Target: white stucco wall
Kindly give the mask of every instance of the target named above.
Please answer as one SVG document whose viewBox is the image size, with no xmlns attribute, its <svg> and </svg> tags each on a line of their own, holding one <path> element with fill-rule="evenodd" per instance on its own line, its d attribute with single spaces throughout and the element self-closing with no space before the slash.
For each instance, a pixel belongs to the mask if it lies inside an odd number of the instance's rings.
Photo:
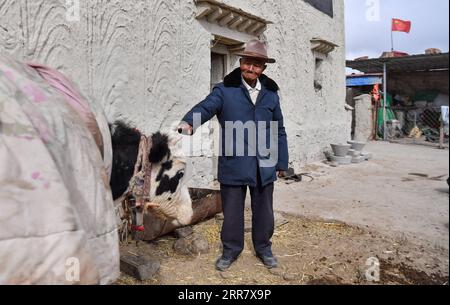
<svg viewBox="0 0 450 305">
<path fill-rule="evenodd" d="M 24 60 L 41 62 L 59 69 L 78 82 L 81 89 L 90 97 L 100 100 L 110 119 L 122 118 L 134 124 L 146 133 L 154 132 L 179 120 L 194 105 L 200 101 L 210 92 L 210 50 L 211 34 L 195 19 L 196 7 L 193 0 L 144 0 L 80 1 L 80 22 L 70 22 L 66 20 L 66 0 L 0 0 L 0 51 L 5 50 Z M 349 139 L 350 123 L 344 107 L 345 99 L 344 0 L 334 0 L 335 17 L 331 18 L 300 0 L 273 1 L 261 0 L 227 0 L 223 2 L 274 22 L 265 33 L 270 45 L 270 54 L 279 61 L 267 69 L 267 74 L 278 82 L 281 88 L 282 105 L 286 120 L 291 159 L 296 169 L 301 164 L 323 158 L 322 153 L 331 142 L 342 142 Z M 323 91 L 317 94 L 313 86 L 315 61 L 310 42 L 313 37 L 320 37 L 340 45 L 323 63 Z M 193 186 L 205 186 L 213 179 L 213 162 L 211 158 L 195 157 Z M 209 131 L 205 130 L 199 137 L 206 137 Z M 227 64 L 233 66 L 237 63 L 233 60 Z"/>
<path fill-rule="evenodd" d="M 226 2 L 236 6 L 240 5 L 244 9 L 254 13 L 258 13 L 274 23 L 265 33 L 269 42 L 271 54 L 279 61 L 267 70 L 267 74 L 276 80 L 281 87 L 282 105 L 286 120 L 286 126 L 289 138 L 290 156 L 295 166 L 323 158 L 323 151 L 328 148 L 329 143 L 347 141 L 350 136 L 351 123 L 348 119 L 345 108 L 345 54 L 344 1 L 338 0 L 334 2 L 335 17 L 331 18 L 304 2 L 296 0 L 280 1 L 272 1 L 252 0 L 248 1 L 230 0 Z M 313 86 L 315 65 L 315 59 L 311 49 L 310 40 L 314 37 L 320 37 L 341 46 L 330 54 L 323 64 L 323 91 L 317 94 Z"/>
</svg>

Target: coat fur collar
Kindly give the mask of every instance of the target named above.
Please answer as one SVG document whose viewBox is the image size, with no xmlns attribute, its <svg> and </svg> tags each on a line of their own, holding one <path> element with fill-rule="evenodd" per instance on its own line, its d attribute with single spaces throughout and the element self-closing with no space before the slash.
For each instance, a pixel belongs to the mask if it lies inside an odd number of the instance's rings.
<svg viewBox="0 0 450 305">
<path fill-rule="evenodd" d="M 242 83 L 241 72 L 240 68 L 235 69 L 235 70 L 225 77 L 224 82 L 225 87 L 240 87 Z M 263 86 L 267 89 L 271 91 L 276 92 L 279 90 L 277 83 L 265 75 L 263 73 L 260 78 L 260 81 Z"/>
</svg>

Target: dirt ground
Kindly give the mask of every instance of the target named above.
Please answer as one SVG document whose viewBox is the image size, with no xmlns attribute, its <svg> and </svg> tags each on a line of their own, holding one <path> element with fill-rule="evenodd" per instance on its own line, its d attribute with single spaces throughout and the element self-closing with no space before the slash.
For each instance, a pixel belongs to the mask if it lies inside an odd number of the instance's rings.
<svg viewBox="0 0 450 305">
<path fill-rule="evenodd" d="M 206 237 L 210 246 L 209 253 L 196 256 L 188 256 L 177 254 L 173 249 L 176 238 L 172 236 L 166 236 L 150 243 L 144 242 L 123 244 L 121 250 L 123 255 L 138 255 L 150 259 L 155 259 L 161 262 L 160 270 L 153 280 L 141 282 L 123 274 L 116 284 L 123 285 L 163 285 L 170 284 L 205 285 L 210 284 L 217 285 L 254 284 L 258 285 L 269 284 L 317 285 L 374 284 L 435 284 L 439 285 L 448 284 L 448 254 L 444 248 L 428 248 L 413 244 L 405 238 L 395 239 L 367 230 L 337 222 L 326 222 L 319 220 L 313 220 L 287 214 L 282 215 L 289 222 L 277 228 L 273 240 L 273 249 L 281 264 L 278 269 L 267 270 L 254 255 L 251 240 L 251 233 L 246 233 L 246 243 L 244 252 L 227 272 L 215 271 L 214 264 L 221 252 L 220 231 L 222 220 L 215 218 L 193 227 L 195 233 L 199 233 Z M 380 282 L 366 281 L 367 260 L 372 257 L 378 259 L 380 264 Z M 245 214 L 250 220 L 250 210 Z"/>
<path fill-rule="evenodd" d="M 138 255 L 161 261 L 161 268 L 153 280 L 141 282 L 125 275 L 121 276 L 116 284 L 149 284 L 154 285 L 177 284 L 294 284 L 414 284 L 448 284 L 449 256 L 449 195 L 447 183 L 449 163 L 448 150 L 440 150 L 430 147 L 373 142 L 365 150 L 374 153 L 374 159 L 365 163 L 335 168 L 322 163 L 310 164 L 301 169 L 301 173 L 309 173 L 313 179 L 305 178 L 303 182 L 290 184 L 277 182 L 274 198 L 274 208 L 289 222 L 276 228 L 273 240 L 273 249 L 280 262 L 280 268 L 267 270 L 254 255 L 251 240 L 251 233 L 246 233 L 246 244 L 244 252 L 228 271 L 222 273 L 215 270 L 214 264 L 221 252 L 220 236 L 221 220 L 216 217 L 193 227 L 195 232 L 207 238 L 210 248 L 208 253 L 195 256 L 187 256 L 175 253 L 173 246 L 177 238 L 166 236 L 150 243 L 143 242 L 121 245 L 123 255 Z M 374 258 L 380 263 L 380 281 L 367 281 L 366 273 L 371 267 L 365 263 Z M 251 212 L 247 210 L 246 217 L 250 219 Z"/>
</svg>

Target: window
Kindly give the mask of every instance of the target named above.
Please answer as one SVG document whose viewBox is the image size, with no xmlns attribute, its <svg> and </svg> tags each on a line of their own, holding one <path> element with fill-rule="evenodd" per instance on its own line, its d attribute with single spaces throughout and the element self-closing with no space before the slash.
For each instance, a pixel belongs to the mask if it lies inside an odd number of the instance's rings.
<svg viewBox="0 0 450 305">
<path fill-rule="evenodd" d="M 323 80 L 323 59 L 317 58 L 315 60 L 315 66 L 314 83 L 314 87 L 316 91 L 316 92 L 320 92 L 322 90 L 323 86 L 322 84 Z"/>
<path fill-rule="evenodd" d="M 211 90 L 217 84 L 223 81 L 224 78 L 226 73 L 226 58 L 225 60 L 226 55 L 213 52 L 211 54 L 211 81 L 210 79 Z"/>
<path fill-rule="evenodd" d="M 333 4 L 333 0 L 303 0 L 308 3 L 317 9 L 328 15 L 333 18 L 334 17 Z"/>
</svg>

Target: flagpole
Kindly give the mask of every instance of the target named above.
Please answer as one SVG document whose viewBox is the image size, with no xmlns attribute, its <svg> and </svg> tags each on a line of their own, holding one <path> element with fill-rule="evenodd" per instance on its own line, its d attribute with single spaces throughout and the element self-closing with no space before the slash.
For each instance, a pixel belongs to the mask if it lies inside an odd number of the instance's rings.
<svg viewBox="0 0 450 305">
<path fill-rule="evenodd" d="M 394 46 L 393 31 L 394 19 L 392 19 L 391 22 L 391 52 L 394 52 Z"/>
<path fill-rule="evenodd" d="M 393 33 L 392 26 L 391 28 L 391 51 L 394 52 L 394 44 Z"/>
</svg>

